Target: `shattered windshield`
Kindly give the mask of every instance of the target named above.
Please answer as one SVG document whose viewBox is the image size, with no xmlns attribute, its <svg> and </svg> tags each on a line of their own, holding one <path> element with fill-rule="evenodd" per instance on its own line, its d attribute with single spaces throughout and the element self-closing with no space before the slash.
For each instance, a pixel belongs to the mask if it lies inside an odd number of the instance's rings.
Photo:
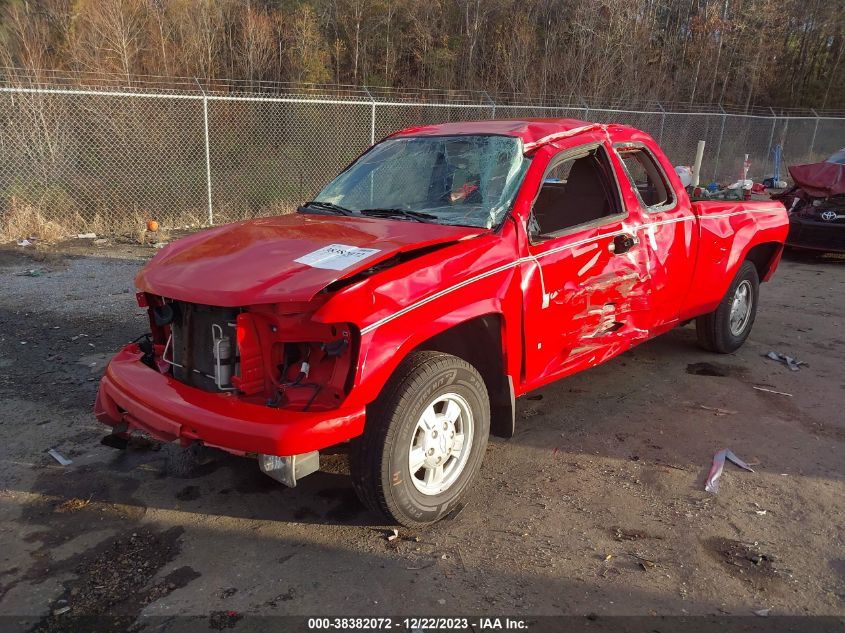
<svg viewBox="0 0 845 633">
<path fill-rule="evenodd" d="M 529 162 L 522 154 L 521 140 L 515 137 L 488 135 L 460 135 L 456 136 L 401 137 L 386 140 L 375 146 L 324 188 L 313 201 L 302 206 L 301 211 L 384 217 L 415 221 L 489 228 L 496 226 L 503 220 L 515 196 Z"/>
</svg>

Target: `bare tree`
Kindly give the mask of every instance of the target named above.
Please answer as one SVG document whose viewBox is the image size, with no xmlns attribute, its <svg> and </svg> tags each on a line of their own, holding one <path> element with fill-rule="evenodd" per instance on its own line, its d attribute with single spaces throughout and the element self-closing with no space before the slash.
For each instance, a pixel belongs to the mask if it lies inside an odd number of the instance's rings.
<svg viewBox="0 0 845 633">
<path fill-rule="evenodd" d="M 25 67 L 32 72 L 54 68 L 118 74 L 128 83 L 141 74 L 288 80 L 364 84 L 371 81 L 406 87 L 460 88 L 522 92 L 553 102 L 565 95 L 620 100 L 653 100 L 722 103 L 750 107 L 757 103 L 776 106 L 845 107 L 845 16 L 840 3 L 823 0 L 426 0 L 31 0 L 7 0 L 0 12 L 0 60 L 4 65 Z"/>
</svg>

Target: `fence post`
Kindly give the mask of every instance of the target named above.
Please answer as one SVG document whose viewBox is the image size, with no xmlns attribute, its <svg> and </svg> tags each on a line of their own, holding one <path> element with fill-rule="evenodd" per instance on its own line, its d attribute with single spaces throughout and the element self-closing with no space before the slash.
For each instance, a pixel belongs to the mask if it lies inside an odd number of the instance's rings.
<svg viewBox="0 0 845 633">
<path fill-rule="evenodd" d="M 579 99 L 584 107 L 584 120 L 589 120 L 589 106 L 583 99 L 579 97 Z"/>
<path fill-rule="evenodd" d="M 773 109 L 769 107 L 770 113 L 771 111 L 773 117 L 772 122 L 772 127 L 769 140 L 768 147 L 766 152 L 765 165 L 764 172 L 767 170 L 773 142 L 774 138 L 774 134 L 777 122 L 777 116 Z"/>
<path fill-rule="evenodd" d="M 719 139 L 717 145 L 716 158 L 714 162 L 713 182 L 717 181 L 718 168 L 719 166 L 721 152 L 721 148 L 725 126 L 727 114 L 719 102 L 719 108 L 722 113 L 722 120 Z"/>
<path fill-rule="evenodd" d="M 785 118 L 785 123 L 784 128 L 780 137 L 779 143 L 775 144 L 775 148 L 779 144 L 781 147 L 781 153 L 785 149 L 787 142 L 788 129 L 791 117 L 787 116 L 782 118 Z M 771 151 L 770 154 L 767 158 L 767 167 L 766 172 L 768 172 L 769 161 L 771 158 Z M 774 161 L 772 161 L 772 166 L 773 174 L 774 176 Z"/>
<path fill-rule="evenodd" d="M 204 131 L 206 167 L 208 218 L 208 225 L 213 226 L 212 186 L 210 158 L 209 123 L 208 112 L 208 97 L 198 79 L 195 76 L 195 80 L 203 95 Z"/>
<path fill-rule="evenodd" d="M 495 102 L 486 91 L 482 91 L 482 93 L 485 97 L 489 103 L 492 109 L 491 118 L 491 119 L 495 119 L 496 115 L 496 104 Z"/>
<path fill-rule="evenodd" d="M 370 146 L 375 145 L 376 114 L 376 102 L 366 86 L 363 86 L 363 88 L 369 98 L 371 102 L 371 114 L 370 137 Z"/>
<path fill-rule="evenodd" d="M 816 118 L 814 129 L 807 158 L 807 162 L 812 162 L 812 158 L 814 147 L 816 137 L 820 118 L 818 114 L 815 110 L 811 108 L 811 112 L 813 113 Z"/>
<path fill-rule="evenodd" d="M 657 107 L 661 110 L 661 120 L 658 137 L 658 144 L 662 146 L 662 140 L 664 131 L 666 114 L 665 110 L 660 103 L 661 102 L 656 102 Z"/>
</svg>

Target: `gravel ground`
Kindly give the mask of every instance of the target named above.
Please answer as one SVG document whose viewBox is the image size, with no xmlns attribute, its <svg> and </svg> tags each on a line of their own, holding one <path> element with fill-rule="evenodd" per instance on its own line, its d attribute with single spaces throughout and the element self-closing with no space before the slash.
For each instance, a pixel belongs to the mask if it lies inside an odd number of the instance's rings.
<svg viewBox="0 0 845 633">
<path fill-rule="evenodd" d="M 166 448 L 140 443 L 120 452 L 98 444 L 105 430 L 91 415 L 97 380 L 110 354 L 145 330 L 145 317 L 134 301 L 133 276 L 152 250 L 126 245 L 70 243 L 43 253 L 0 248 L 0 483 L 0 611 L 40 631 L 70 630 L 67 615 L 117 613 L 112 630 L 123 630 L 140 616 L 194 615 L 210 629 L 239 628 L 242 614 L 407 614 L 619 615 L 748 614 L 769 608 L 773 614 L 845 615 L 844 481 L 845 260 L 796 257 L 784 261 L 775 280 L 761 289 L 761 308 L 750 341 L 733 356 L 713 356 L 696 348 L 693 327 L 679 328 L 601 366 L 538 391 L 519 402 L 517 436 L 509 441 L 492 440 L 468 507 L 457 517 L 423 531 L 400 530 L 398 539 L 388 540 L 389 528 L 359 505 L 348 480 L 343 449 L 325 457 L 323 470 L 289 490 L 259 472 L 254 462 L 217 453 L 189 480 L 166 476 Z M 728 447 L 754 466 L 754 474 L 727 465 L 718 495 L 702 491 L 712 455 Z M 809 363 L 796 373 L 762 356 L 773 349 Z M 53 447 L 74 462 L 63 468 L 45 453 Z"/>
</svg>

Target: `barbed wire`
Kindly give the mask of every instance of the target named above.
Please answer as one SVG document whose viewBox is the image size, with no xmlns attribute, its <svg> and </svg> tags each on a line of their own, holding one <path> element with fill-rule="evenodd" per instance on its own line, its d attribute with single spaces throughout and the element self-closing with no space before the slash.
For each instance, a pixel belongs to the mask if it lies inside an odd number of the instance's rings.
<svg viewBox="0 0 845 633">
<path fill-rule="evenodd" d="M 123 74 L 55 69 L 33 70 L 14 67 L 0 67 L 0 85 L 22 87 L 59 88 L 65 87 L 88 88 L 93 90 L 136 93 L 145 92 L 245 96 L 279 95 L 308 98 L 317 96 L 335 100 L 364 100 L 380 102 L 408 101 L 413 102 L 542 107 L 564 107 L 609 110 L 665 111 L 706 114 L 729 114 L 763 116 L 800 116 L 827 118 L 845 117 L 845 110 L 829 109 L 815 109 L 808 107 L 774 107 L 755 105 L 742 106 L 734 104 L 694 104 L 687 102 L 640 99 L 609 100 L 571 93 L 536 95 L 511 92 L 489 93 L 485 91 L 459 89 L 411 88 L 358 85 L 297 83 L 259 80 L 184 77 L 155 75 Z"/>
</svg>

